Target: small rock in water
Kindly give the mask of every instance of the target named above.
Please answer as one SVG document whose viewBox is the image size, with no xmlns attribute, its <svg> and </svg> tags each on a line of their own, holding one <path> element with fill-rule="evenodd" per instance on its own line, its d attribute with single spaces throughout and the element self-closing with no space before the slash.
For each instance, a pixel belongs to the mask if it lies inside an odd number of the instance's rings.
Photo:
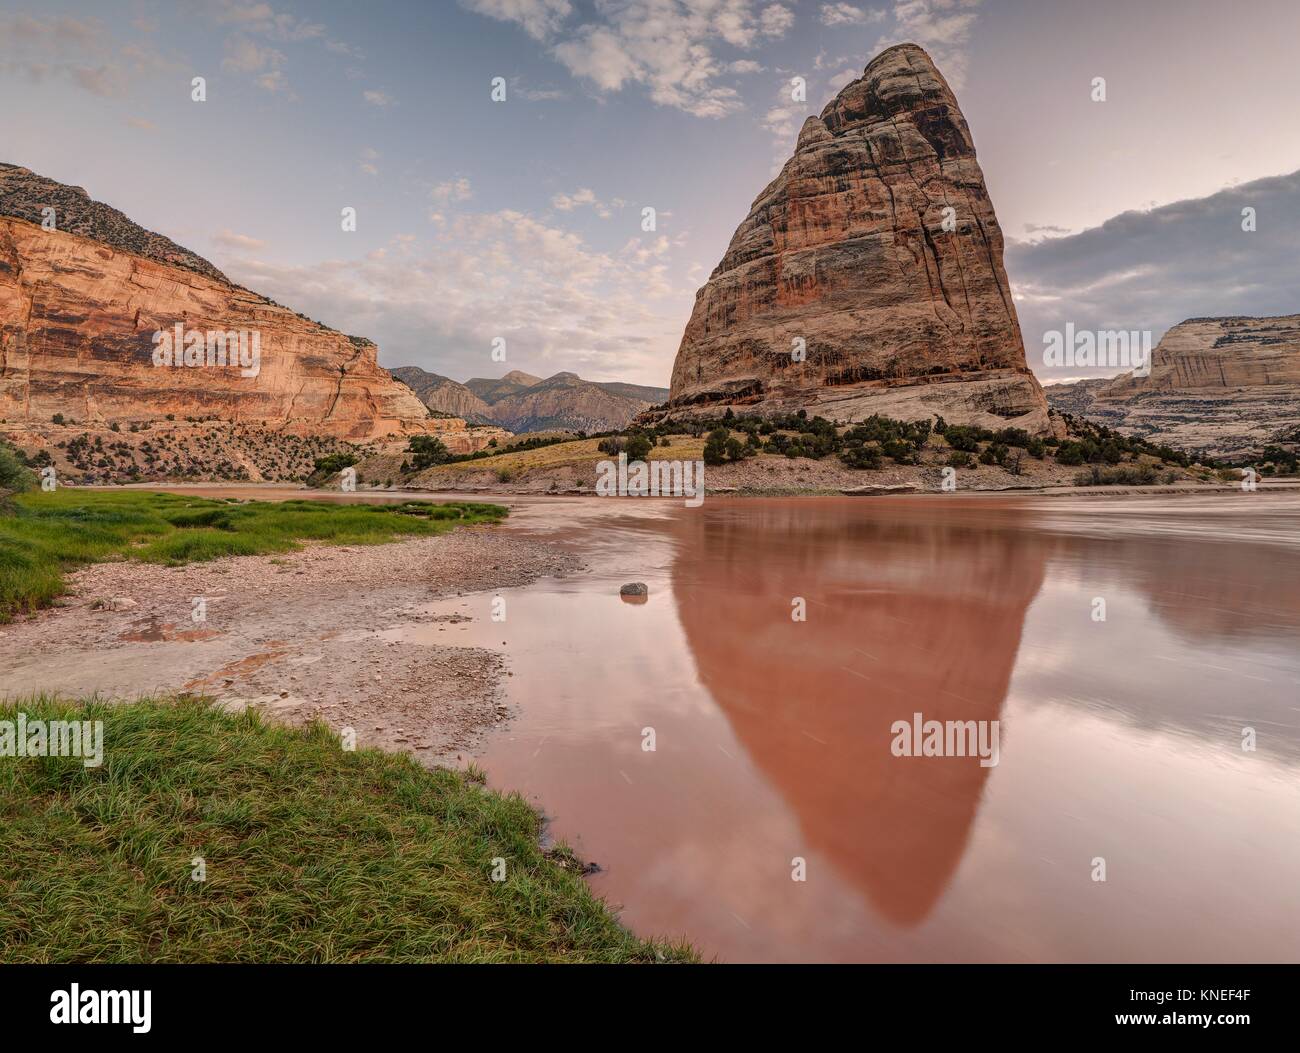
<svg viewBox="0 0 1300 1053">
<path fill-rule="evenodd" d="M 644 583 L 637 582 L 625 584 L 620 588 L 620 596 L 624 603 L 641 604 L 646 603 L 648 599 L 648 586 Z"/>
</svg>

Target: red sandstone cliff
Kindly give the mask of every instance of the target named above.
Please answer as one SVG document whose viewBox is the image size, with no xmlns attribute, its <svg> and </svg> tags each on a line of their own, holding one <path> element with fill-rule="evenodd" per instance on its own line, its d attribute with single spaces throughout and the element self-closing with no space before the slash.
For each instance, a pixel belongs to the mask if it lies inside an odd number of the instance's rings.
<svg viewBox="0 0 1300 1053">
<path fill-rule="evenodd" d="M 191 416 L 263 424 L 282 430 L 360 440 L 430 430 L 427 410 L 414 393 L 378 365 L 373 342 L 334 331 L 229 281 L 206 261 L 163 237 L 144 230 L 113 209 L 91 200 L 81 188 L 68 187 L 13 166 L 0 165 L 0 421 L 47 423 L 55 413 L 88 424 Z M 255 377 L 233 366 L 159 366 L 154 364 L 155 332 L 171 332 L 178 323 L 187 331 L 257 333 L 260 359 Z M 41 227 L 42 208 L 54 208 L 55 230 Z"/>
</svg>

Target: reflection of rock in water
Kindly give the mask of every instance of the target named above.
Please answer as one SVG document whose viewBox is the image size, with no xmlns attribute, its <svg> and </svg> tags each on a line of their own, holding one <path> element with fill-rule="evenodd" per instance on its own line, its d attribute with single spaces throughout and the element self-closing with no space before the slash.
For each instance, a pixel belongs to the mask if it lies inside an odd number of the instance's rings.
<svg viewBox="0 0 1300 1053">
<path fill-rule="evenodd" d="M 1041 586 L 1045 551 L 1037 537 L 961 521 L 960 511 L 936 525 L 932 506 L 891 505 L 886 516 L 853 501 L 821 508 L 815 517 L 801 516 L 797 502 L 744 509 L 712 508 L 677 521 L 686 534 L 673 570 L 674 598 L 701 676 L 755 762 L 796 812 L 810 848 L 828 857 L 889 920 L 915 924 L 929 914 L 958 867 L 989 771 L 973 758 L 895 758 L 890 754 L 891 724 L 916 712 L 938 720 L 998 720 L 1019 645 L 1024 613 Z M 791 600 L 807 599 L 807 623 L 791 620 Z"/>
<path fill-rule="evenodd" d="M 1300 629 L 1300 553 L 1283 547 L 1239 544 L 1209 544 L 1196 546 L 1144 543 L 1137 555 L 1137 585 L 1150 599 L 1154 612 L 1179 635 L 1193 643 L 1279 639 L 1294 644 Z M 1192 553 L 1200 557 L 1193 568 L 1187 564 Z"/>
<path fill-rule="evenodd" d="M 1237 749 L 1243 725 L 1260 726 L 1259 754 L 1295 765 L 1300 763 L 1300 723 L 1296 717 L 1292 666 L 1300 636 L 1300 551 L 1284 545 L 1215 540 L 1215 525 L 1207 526 L 1202 537 L 1160 535 L 1152 539 L 1068 537 L 1052 550 L 1071 574 L 1086 567 L 1089 591 L 1110 596 L 1133 590 L 1173 639 L 1165 654 L 1113 651 L 1093 690 L 1029 692 L 1029 704 L 1058 703 L 1105 709 L 1136 727 L 1193 735 L 1208 745 Z M 1136 686 L 1149 676 L 1186 682 L 1192 687 L 1184 691 L 1146 691 Z M 1202 675 L 1217 677 L 1228 669 L 1240 675 L 1225 694 L 1198 683 Z"/>
</svg>

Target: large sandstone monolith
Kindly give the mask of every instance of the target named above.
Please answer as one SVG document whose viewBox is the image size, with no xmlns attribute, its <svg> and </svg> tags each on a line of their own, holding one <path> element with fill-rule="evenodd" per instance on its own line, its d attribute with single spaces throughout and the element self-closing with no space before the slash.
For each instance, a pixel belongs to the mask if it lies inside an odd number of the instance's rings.
<svg viewBox="0 0 1300 1053">
<path fill-rule="evenodd" d="M 806 119 L 793 156 L 753 205 L 707 284 L 699 292 L 673 368 L 669 406 L 672 416 L 714 416 L 726 410 L 774 415 L 800 409 L 845 422 L 878 413 L 909 420 L 941 415 L 951 422 L 1048 431 L 1047 407 L 1039 384 L 1029 371 L 1002 257 L 1004 244 L 965 120 L 947 83 L 922 48 L 907 43 L 884 51 L 816 117 Z"/>
</svg>

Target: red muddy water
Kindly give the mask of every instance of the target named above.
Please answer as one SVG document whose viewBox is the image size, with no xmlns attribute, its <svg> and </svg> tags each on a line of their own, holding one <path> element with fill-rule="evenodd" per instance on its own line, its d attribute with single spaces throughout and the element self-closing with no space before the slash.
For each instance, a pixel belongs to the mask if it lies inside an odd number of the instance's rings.
<svg viewBox="0 0 1300 1053">
<path fill-rule="evenodd" d="M 1300 942 L 1300 502 L 1296 494 L 1188 497 L 707 500 L 702 508 L 625 500 L 627 516 L 574 526 L 562 503 L 519 507 L 513 525 L 577 545 L 592 566 L 589 574 L 506 592 L 506 622 L 492 623 L 487 597 L 462 597 L 443 606 L 475 616 L 452 630 L 465 642 L 504 650 L 513 672 L 507 692 L 519 715 L 477 758 L 495 786 L 522 790 L 553 818 L 551 830 L 604 868 L 591 882 L 639 933 L 689 937 L 706 955 L 732 961 L 989 961 L 1296 960 Z M 890 725 L 919 711 L 925 719 L 999 721 L 1000 763 L 986 768 L 973 757 L 894 757 Z M 617 588 L 628 580 L 649 584 L 645 605 L 621 603 Z M 791 620 L 794 598 L 806 600 L 807 621 Z M 792 881 L 795 857 L 805 859 L 807 881 Z M 1242 750 L 1245 727 L 1254 728 L 1257 749 Z M 651 727 L 656 750 L 641 748 Z"/>
<path fill-rule="evenodd" d="M 490 647 L 507 655 L 513 718 L 476 757 L 494 787 L 521 790 L 551 817 L 550 831 L 603 868 L 590 881 L 640 934 L 688 937 L 706 956 L 728 961 L 1296 961 L 1300 941 L 1300 493 L 1063 497 L 939 495 L 880 499 L 709 499 L 693 510 L 671 500 L 517 499 L 508 527 L 575 546 L 591 567 L 586 573 L 505 591 L 506 621 L 493 622 L 490 593 L 439 601 L 430 609 L 471 615 L 470 622 L 393 629 L 395 640 Z M 995 767 L 971 757 L 894 757 L 892 723 L 923 719 L 998 722 L 1001 754 Z M 650 587 L 645 604 L 624 603 L 618 586 L 637 580 Z M 791 620 L 795 598 L 805 600 L 807 621 Z M 792 881 L 795 858 L 805 860 L 806 881 Z"/>
</svg>

